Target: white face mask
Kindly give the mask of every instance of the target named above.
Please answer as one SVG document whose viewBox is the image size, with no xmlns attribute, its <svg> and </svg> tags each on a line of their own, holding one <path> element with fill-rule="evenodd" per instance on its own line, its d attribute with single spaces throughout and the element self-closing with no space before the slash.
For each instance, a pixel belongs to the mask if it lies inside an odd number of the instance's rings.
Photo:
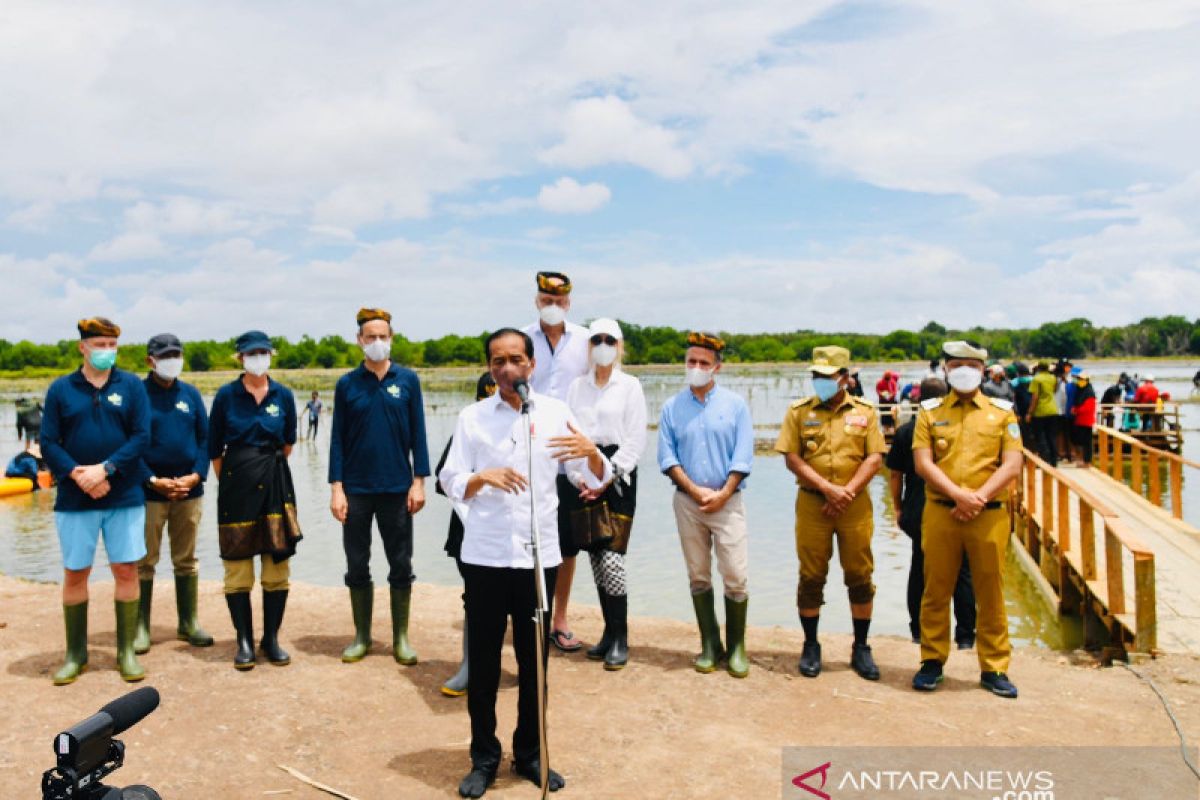
<svg viewBox="0 0 1200 800">
<path fill-rule="evenodd" d="M 375 340 L 361 347 L 367 359 L 374 362 L 384 361 L 390 357 L 391 343 L 385 340 Z"/>
<path fill-rule="evenodd" d="M 164 380 L 170 381 L 176 379 L 180 375 L 183 370 L 183 359 L 180 357 L 155 359 L 154 364 L 154 373 Z"/>
<path fill-rule="evenodd" d="M 685 374 L 688 385 L 694 388 L 701 388 L 708 385 L 712 380 L 713 370 L 707 370 L 697 367 L 686 368 Z"/>
<path fill-rule="evenodd" d="M 982 370 L 966 365 L 949 370 L 947 374 L 947 379 L 951 387 L 957 391 L 964 393 L 974 392 L 982 383 Z"/>
<path fill-rule="evenodd" d="M 270 367 L 271 361 L 271 354 L 259 354 L 257 355 L 247 355 L 243 357 L 243 368 L 250 374 L 256 376 L 261 376 L 267 373 Z"/>
<path fill-rule="evenodd" d="M 606 367 L 614 363 L 617 356 L 617 347 L 613 345 L 601 344 L 592 347 L 590 356 L 592 363 L 599 366 Z"/>
<path fill-rule="evenodd" d="M 541 321 L 547 325 L 556 326 L 564 322 L 567 314 L 566 309 L 554 304 L 551 304 L 540 307 L 539 312 Z"/>
</svg>

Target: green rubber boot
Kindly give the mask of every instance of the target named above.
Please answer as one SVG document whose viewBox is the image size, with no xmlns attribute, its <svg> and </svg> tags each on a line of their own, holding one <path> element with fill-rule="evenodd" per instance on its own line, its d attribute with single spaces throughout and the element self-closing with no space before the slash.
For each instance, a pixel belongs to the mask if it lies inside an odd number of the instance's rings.
<svg viewBox="0 0 1200 800">
<path fill-rule="evenodd" d="M 745 639 L 748 604 L 748 597 L 738 602 L 726 597 L 725 602 L 728 653 L 727 662 L 727 670 L 730 675 L 737 678 L 745 678 L 749 671 L 749 662 L 745 648 Z"/>
<path fill-rule="evenodd" d="M 392 588 L 390 593 L 393 635 L 393 652 L 395 660 L 402 665 L 412 665 L 418 663 L 418 656 L 411 646 L 408 639 L 408 626 L 411 603 L 411 586 L 400 588 Z"/>
<path fill-rule="evenodd" d="M 149 651 L 151 646 L 150 623 L 153 588 L 154 582 L 150 580 L 139 580 L 140 592 L 138 603 L 138 611 L 137 628 L 133 646 L 135 654 L 143 654 Z"/>
<path fill-rule="evenodd" d="M 701 639 L 702 651 L 693 662 L 695 670 L 702 673 L 710 673 L 716 670 L 724 654 L 720 637 L 720 628 L 716 617 L 713 590 L 711 589 L 691 596 L 698 623 Z"/>
<path fill-rule="evenodd" d="M 187 641 L 191 646 L 200 647 L 212 646 L 214 642 L 213 637 L 205 632 L 198 623 L 198 575 L 175 575 L 175 592 L 178 620 L 177 639 Z"/>
<path fill-rule="evenodd" d="M 139 609 L 139 600 L 114 601 L 116 617 L 117 658 L 118 668 L 123 680 L 130 682 L 141 681 L 145 676 L 145 671 L 138 661 L 134 649 L 134 640 L 138 623 Z"/>
<path fill-rule="evenodd" d="M 353 619 L 355 627 L 355 640 L 344 649 L 341 660 L 346 663 L 352 663 L 360 661 L 367 655 L 371 648 L 371 634 L 373 603 L 373 584 L 365 587 L 353 587 L 349 588 Z"/>
<path fill-rule="evenodd" d="M 88 601 L 82 603 L 63 606 L 66 641 L 65 664 L 53 675 L 53 683 L 58 686 L 67 685 L 74 682 L 87 667 L 88 658 L 87 647 L 87 623 Z"/>
</svg>

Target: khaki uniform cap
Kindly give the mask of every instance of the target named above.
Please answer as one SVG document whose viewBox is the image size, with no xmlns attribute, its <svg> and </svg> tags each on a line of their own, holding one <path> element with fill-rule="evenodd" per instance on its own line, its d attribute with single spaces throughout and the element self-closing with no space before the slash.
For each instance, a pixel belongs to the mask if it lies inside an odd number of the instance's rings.
<svg viewBox="0 0 1200 800">
<path fill-rule="evenodd" d="M 848 369 L 850 362 L 850 352 L 845 348 L 838 346 L 823 346 L 814 348 L 812 352 L 812 358 L 813 362 L 810 371 L 823 375 L 832 376 L 844 369 Z"/>
</svg>

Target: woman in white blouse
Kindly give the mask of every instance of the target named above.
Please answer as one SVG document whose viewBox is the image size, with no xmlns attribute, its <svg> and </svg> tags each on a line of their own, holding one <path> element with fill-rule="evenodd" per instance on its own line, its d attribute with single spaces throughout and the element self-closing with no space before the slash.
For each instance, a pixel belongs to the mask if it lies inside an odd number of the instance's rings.
<svg viewBox="0 0 1200 800">
<path fill-rule="evenodd" d="M 620 670 L 628 661 L 627 624 L 627 590 L 625 558 L 636 503 L 637 465 L 645 448 L 647 431 L 647 409 L 640 381 L 620 368 L 624 337 L 616 320 L 602 318 L 594 321 L 589 328 L 589 372 L 574 380 L 568 390 L 567 403 L 582 427 L 582 432 L 597 444 L 613 465 L 614 480 L 601 490 L 581 488 L 578 502 L 572 502 L 565 511 L 578 538 L 601 533 L 605 537 L 587 547 L 605 621 L 602 639 L 586 653 L 590 659 L 604 661 L 605 670 Z"/>
</svg>

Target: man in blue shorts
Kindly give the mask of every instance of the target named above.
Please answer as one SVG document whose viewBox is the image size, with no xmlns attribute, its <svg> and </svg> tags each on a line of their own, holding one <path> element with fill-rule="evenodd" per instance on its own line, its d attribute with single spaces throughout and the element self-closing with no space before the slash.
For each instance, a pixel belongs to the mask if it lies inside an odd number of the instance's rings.
<svg viewBox="0 0 1200 800">
<path fill-rule="evenodd" d="M 136 375 L 115 368 L 120 327 L 103 317 L 94 317 L 78 322 L 82 368 L 53 382 L 46 395 L 41 430 L 43 456 L 58 483 L 55 518 L 64 564 L 63 600 L 66 635 L 65 665 L 53 676 L 55 685 L 72 684 L 87 665 L 88 581 L 101 532 L 114 578 L 118 669 L 124 681 L 139 681 L 146 676 L 134 653 L 139 594 L 137 562 L 145 556 L 145 499 L 143 491 L 141 457 L 150 440 L 151 422 L 149 402 L 142 382 Z"/>
</svg>

